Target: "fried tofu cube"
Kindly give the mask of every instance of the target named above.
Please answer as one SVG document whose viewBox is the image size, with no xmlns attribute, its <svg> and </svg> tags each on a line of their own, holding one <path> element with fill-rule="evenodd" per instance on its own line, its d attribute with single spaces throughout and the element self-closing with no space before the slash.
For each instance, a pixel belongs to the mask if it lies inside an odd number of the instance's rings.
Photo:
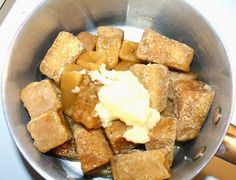
<svg viewBox="0 0 236 180">
<path fill-rule="evenodd" d="M 77 64 L 84 68 L 85 68 L 89 70 L 95 70 L 99 69 L 100 65 L 106 62 L 106 59 L 102 53 L 99 53 L 95 51 L 88 51 L 79 56 L 79 58 L 77 60 Z"/>
<path fill-rule="evenodd" d="M 76 150 L 76 146 L 75 141 L 72 137 L 72 139 L 57 147 L 53 149 L 52 148 L 52 153 L 57 156 L 62 157 L 68 158 L 71 159 L 78 159 L 78 156 Z"/>
<path fill-rule="evenodd" d="M 112 37 L 117 36 L 121 38 L 119 39 L 123 39 L 124 35 L 124 31 L 118 28 L 113 27 L 109 26 L 100 26 L 97 28 L 97 32 L 98 36 Z"/>
<path fill-rule="evenodd" d="M 170 99 L 168 99 L 167 102 L 166 109 L 165 107 L 164 111 L 161 112 L 162 117 L 163 116 L 167 116 L 176 117 L 176 116 L 174 112 L 174 102 Z"/>
<path fill-rule="evenodd" d="M 98 90 L 100 89 L 101 85 L 98 81 L 91 81 L 90 77 L 88 75 L 84 75 L 82 80 L 79 86 L 80 90 L 75 101 L 74 102 L 72 116 L 73 121 L 77 123 L 81 123 L 87 127 L 89 129 L 96 129 L 101 127 L 101 120 L 96 115 L 94 109 L 99 100 L 98 99 Z"/>
<path fill-rule="evenodd" d="M 86 176 L 85 178 L 91 179 L 91 178 L 100 176 L 111 177 L 112 175 L 111 171 L 111 167 L 110 164 L 106 164 L 106 165 L 101 166 L 95 169 L 90 171 L 85 174 Z"/>
<path fill-rule="evenodd" d="M 119 71 L 126 71 L 130 69 L 130 67 L 138 63 L 134 62 L 122 61 L 120 62 L 115 66 L 114 70 Z"/>
<path fill-rule="evenodd" d="M 82 70 L 82 68 L 77 65 L 73 64 L 68 64 L 70 65 L 66 66 L 61 76 L 61 93 L 62 91 L 61 97 L 61 101 L 63 110 L 66 115 L 70 117 L 72 116 L 72 107 L 75 100 L 77 96 L 77 93 L 79 93 L 79 85 L 81 81 L 83 74 L 79 72 L 83 71 Z"/>
<path fill-rule="evenodd" d="M 37 148 L 39 151 L 44 153 L 64 143 L 72 138 L 72 135 L 62 115 L 56 111 L 52 110 L 54 111 L 49 111 L 33 119 L 27 124 L 27 128 L 31 135 L 34 140 L 34 144 Z"/>
<path fill-rule="evenodd" d="M 77 37 L 83 45 L 86 51 L 91 51 L 95 49 L 97 37 L 96 36 L 91 34 L 87 32 L 80 32 L 77 36 Z"/>
<path fill-rule="evenodd" d="M 173 100 L 174 96 L 174 92 L 173 91 L 175 84 L 176 81 L 181 80 L 193 80 L 197 79 L 197 73 L 192 72 L 186 73 L 171 71 L 169 71 L 170 77 L 169 90 L 168 94 L 168 98 L 169 98 Z"/>
<path fill-rule="evenodd" d="M 137 62 L 137 63 L 141 61 L 138 59 L 136 55 L 138 44 L 138 43 L 132 41 L 124 40 L 121 47 L 119 55 L 120 59 L 122 59 L 124 61 L 133 62 Z"/>
<path fill-rule="evenodd" d="M 166 148 L 168 152 L 167 156 L 167 160 L 170 167 L 173 161 L 174 145 L 176 137 L 176 127 L 177 127 L 176 123 L 177 119 L 173 117 L 161 116 L 161 118 L 160 120 L 154 128 L 150 130 L 149 135 L 150 141 L 144 144 L 147 150 L 152 150 L 157 149 Z"/>
<path fill-rule="evenodd" d="M 45 75 L 59 83 L 60 80 L 61 74 L 62 73 L 65 66 L 74 62 L 77 58 L 83 51 L 84 48 L 82 43 L 74 36 L 71 34 L 67 32 L 61 31 L 57 36 L 51 47 L 50 47 L 42 61 L 40 67 L 40 71 Z"/>
<path fill-rule="evenodd" d="M 20 97 L 25 107 L 28 111 L 31 118 L 33 118 L 37 117 L 46 112 L 52 109 L 58 110 L 57 109 L 61 108 L 61 102 L 60 102 L 55 89 L 54 88 L 53 84 L 48 80 L 43 80 L 39 82 L 35 82 L 31 83 L 21 90 Z"/>
<path fill-rule="evenodd" d="M 209 110 L 213 102 L 215 92 L 210 86 L 203 82 L 194 80 L 180 80 L 175 83 L 174 91 L 174 95 L 175 113 L 176 114 L 178 118 L 177 127 L 177 141 L 187 141 L 193 139 L 197 137 L 204 122 L 207 116 Z"/>
<path fill-rule="evenodd" d="M 170 177 L 171 176 L 168 170 L 168 167 L 166 167 L 166 159 L 167 151 L 164 149 L 159 149 L 157 150 L 142 151 L 138 151 L 128 154 L 120 154 L 116 155 L 112 158 L 111 163 L 112 173 L 114 180 L 135 179 L 140 179 L 144 180 L 149 179 L 166 179 Z"/>
<path fill-rule="evenodd" d="M 73 130 L 75 141 L 77 148 L 77 153 L 80 161 L 82 165 L 82 169 L 84 173 L 86 173 L 97 168 L 110 162 L 111 158 L 113 154 L 105 138 L 101 129 L 93 130 L 88 130 L 81 126 L 77 124 L 78 125 L 74 125 Z"/>
<path fill-rule="evenodd" d="M 110 127 L 104 128 L 104 131 L 107 138 L 108 139 L 112 149 L 115 155 L 116 154 L 125 153 L 127 152 L 136 146 L 137 145 L 133 143 L 126 140 L 123 136 L 124 132 L 129 128 L 126 124 L 120 121 L 114 121 Z"/>
<path fill-rule="evenodd" d="M 141 41 L 138 46 L 137 52 L 137 56 L 139 59 L 146 60 L 157 63 L 164 64 L 169 67 L 177 69 L 183 71 L 188 72 L 190 69 L 190 65 L 192 61 L 194 52 L 194 50 L 190 47 L 185 44 L 179 42 L 161 35 L 158 33 L 150 29 L 145 29 L 144 33 L 143 33 Z"/>
<path fill-rule="evenodd" d="M 150 103 L 151 107 L 156 109 L 160 112 L 164 110 L 166 106 L 167 102 L 168 91 L 169 83 L 169 71 L 167 67 L 163 65 L 159 64 L 150 64 L 146 65 L 140 64 L 136 64 L 129 69 L 133 73 L 149 92 L 150 96 Z"/>
<path fill-rule="evenodd" d="M 124 33 L 121 29 L 117 28 L 101 26 L 97 28 L 98 37 L 96 45 L 96 51 L 104 55 L 105 59 L 106 68 L 109 69 L 113 68 L 118 64 L 119 58 L 119 53 L 124 35 Z"/>
</svg>

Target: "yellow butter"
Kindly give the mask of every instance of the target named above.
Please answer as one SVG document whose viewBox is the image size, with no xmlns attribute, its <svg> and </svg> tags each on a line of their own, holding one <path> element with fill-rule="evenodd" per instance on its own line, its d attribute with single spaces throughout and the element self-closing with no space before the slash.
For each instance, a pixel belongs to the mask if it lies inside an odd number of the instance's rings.
<svg viewBox="0 0 236 180">
<path fill-rule="evenodd" d="M 106 70 L 104 65 L 99 68 L 101 69 L 94 71 L 90 71 L 89 74 L 92 80 L 99 80 L 103 85 L 98 93 L 99 102 L 95 108 L 96 113 L 100 118 L 102 122 L 102 127 L 107 127 L 111 125 L 113 120 L 119 119 L 132 128 L 128 130 L 124 133 L 124 138 L 135 143 L 144 143 L 149 141 L 148 131 L 153 128 L 160 119 L 160 115 L 158 111 L 150 107 L 150 99 L 148 91 L 144 87 L 138 80 L 136 76 L 130 71 L 110 71 Z"/>
</svg>

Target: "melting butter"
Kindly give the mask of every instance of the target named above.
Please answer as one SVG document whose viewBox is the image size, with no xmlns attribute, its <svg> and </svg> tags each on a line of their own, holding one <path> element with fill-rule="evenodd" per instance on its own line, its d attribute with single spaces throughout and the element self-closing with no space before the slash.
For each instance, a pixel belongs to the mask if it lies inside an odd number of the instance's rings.
<svg viewBox="0 0 236 180">
<path fill-rule="evenodd" d="M 149 141 L 148 133 L 150 129 L 152 129 L 160 119 L 160 114 L 157 110 L 150 107 L 150 97 L 148 92 L 141 83 L 140 83 L 135 75 L 133 75 L 131 71 L 114 71 L 116 70 L 109 71 L 105 69 L 105 65 L 102 65 L 99 70 L 93 71 L 88 72 L 92 80 L 96 80 L 100 81 L 103 85 L 98 93 L 99 103 L 96 105 L 95 110 L 96 114 L 100 117 L 103 127 L 107 127 L 111 125 L 113 120 L 117 120 L 118 119 L 122 121 L 132 128 L 126 131 L 123 136 L 126 140 L 131 141 L 135 143 L 145 143 Z"/>
</svg>

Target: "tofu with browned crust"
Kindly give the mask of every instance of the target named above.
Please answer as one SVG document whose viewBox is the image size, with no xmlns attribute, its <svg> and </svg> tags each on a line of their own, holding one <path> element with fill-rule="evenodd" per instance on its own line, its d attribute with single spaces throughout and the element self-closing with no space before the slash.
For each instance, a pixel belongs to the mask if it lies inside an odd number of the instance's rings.
<svg viewBox="0 0 236 180">
<path fill-rule="evenodd" d="M 167 102 L 166 109 L 165 107 L 164 111 L 161 112 L 162 117 L 163 116 L 167 116 L 176 117 L 176 116 L 174 112 L 174 104 L 173 100 L 168 99 Z"/>
<path fill-rule="evenodd" d="M 105 138 L 101 129 L 93 130 L 88 130 L 78 124 L 73 126 L 73 132 L 77 149 L 77 153 L 80 161 L 82 165 L 82 169 L 84 173 L 85 173 L 97 168 L 110 162 L 111 158 L 113 155 L 112 151 L 109 146 Z"/>
<path fill-rule="evenodd" d="M 203 82 L 194 80 L 180 80 L 175 83 L 174 91 L 174 95 L 175 113 L 176 114 L 178 119 L 177 126 L 177 141 L 187 141 L 193 139 L 197 137 L 204 122 L 207 116 L 209 110 L 213 102 L 215 92 L 210 86 Z"/>
<path fill-rule="evenodd" d="M 101 127 L 101 122 L 99 117 L 97 117 L 94 109 L 97 103 L 99 102 L 98 97 L 98 90 L 100 89 L 101 85 L 102 84 L 97 81 L 92 81 L 88 75 L 84 75 L 79 86 L 80 90 L 77 96 L 73 106 L 72 117 L 73 121 L 77 123 L 81 123 L 89 129 L 96 129 Z"/>
<path fill-rule="evenodd" d="M 150 130 L 149 135 L 150 141 L 146 143 L 145 144 L 146 149 L 149 150 L 165 148 L 168 150 L 167 160 L 170 167 L 171 166 L 173 161 L 174 145 L 176 137 L 176 123 L 177 119 L 173 117 L 161 116 L 161 118 L 160 120 L 154 128 Z"/>
<path fill-rule="evenodd" d="M 194 52 L 194 50 L 190 47 L 185 44 L 179 42 L 161 35 L 158 33 L 150 29 L 145 29 L 144 33 L 143 33 L 141 41 L 138 46 L 137 52 L 137 56 L 138 58 L 143 60 L 147 60 L 151 62 L 163 64 L 167 65 L 169 67 L 177 69 L 183 71 L 187 72 L 190 71 L 190 65 L 192 61 Z"/>
<path fill-rule="evenodd" d="M 94 50 L 96 46 L 96 42 L 97 38 L 96 36 L 91 34 L 87 32 L 80 32 L 77 36 L 77 37 L 83 45 L 86 51 L 90 51 Z"/>
<path fill-rule="evenodd" d="M 197 73 L 192 72 L 186 73 L 181 72 L 169 71 L 170 79 L 169 87 L 168 98 L 170 98 L 172 101 L 174 97 L 174 90 L 175 82 L 179 80 L 196 80 L 197 78 Z"/>
<path fill-rule="evenodd" d="M 97 32 L 98 36 L 102 36 L 111 37 L 117 36 L 118 37 L 122 40 L 124 36 L 124 31 L 122 29 L 110 26 L 100 26 L 97 28 Z"/>
<path fill-rule="evenodd" d="M 166 106 L 167 102 L 168 91 L 169 83 L 169 72 L 168 68 L 164 65 L 158 64 L 150 64 L 146 65 L 140 64 L 136 64 L 129 69 L 133 73 L 149 92 L 150 96 L 150 103 L 151 107 L 156 109 L 160 112 L 164 110 Z"/>
<path fill-rule="evenodd" d="M 91 178 L 100 176 L 105 177 L 110 177 L 112 176 L 110 163 L 109 163 L 107 164 L 106 164 L 95 169 L 90 171 L 85 174 L 85 178 L 91 179 Z"/>
<path fill-rule="evenodd" d="M 21 92 L 20 97 L 31 118 L 35 118 L 48 111 L 52 109 L 56 110 L 62 107 L 60 100 L 57 96 L 57 94 L 56 89 L 55 89 L 53 84 L 48 80 L 43 80 L 39 82 L 35 82 L 31 83 L 21 90 Z"/>
<path fill-rule="evenodd" d="M 57 156 L 62 157 L 68 158 L 71 159 L 78 159 L 78 156 L 76 150 L 76 146 L 74 138 L 72 138 L 72 139 L 57 147 L 53 149 L 52 148 L 52 153 Z"/>
<path fill-rule="evenodd" d="M 138 59 L 136 54 L 138 45 L 138 43 L 132 41 L 124 40 L 121 47 L 119 55 L 120 59 L 124 61 L 133 62 L 139 63 L 141 60 Z"/>
<path fill-rule="evenodd" d="M 133 143 L 126 140 L 123 136 L 124 132 L 129 128 L 126 124 L 121 121 L 117 121 L 119 120 L 115 121 L 114 121 L 111 126 L 104 128 L 104 131 L 107 138 L 108 139 L 112 149 L 115 155 L 116 154 L 125 153 L 127 152 L 136 146 L 137 145 Z"/>
<path fill-rule="evenodd" d="M 119 58 L 119 53 L 122 43 L 124 35 L 124 33 L 122 29 L 106 26 L 101 26 L 97 28 L 98 39 L 97 40 L 96 47 L 96 51 L 99 53 L 103 54 L 106 58 L 105 64 L 106 64 L 107 69 L 109 69 L 113 68 L 118 64 Z"/>
<path fill-rule="evenodd" d="M 115 155 L 112 159 L 111 163 L 112 173 L 114 180 L 124 180 L 128 179 L 133 180 L 140 179 L 138 180 L 160 179 L 166 179 L 170 177 L 171 176 L 168 170 L 169 168 L 167 164 L 166 165 L 166 160 L 167 150 L 165 149 L 157 149 L 159 150 L 138 151 L 127 154 L 121 154 Z"/>
<path fill-rule="evenodd" d="M 32 119 L 31 120 L 27 125 L 27 128 L 31 135 L 34 140 L 34 144 L 37 148 L 39 151 L 44 153 L 64 143 L 72 138 L 72 135 L 62 115 L 56 111 L 49 111 L 45 113 L 36 118 Z"/>
<path fill-rule="evenodd" d="M 126 71 L 130 69 L 130 67 L 138 63 L 125 61 L 121 61 L 115 66 L 114 70 L 119 71 Z"/>
<path fill-rule="evenodd" d="M 56 81 L 57 82 L 59 82 L 62 73 L 64 68 L 67 64 L 73 63 L 77 58 L 83 51 L 84 48 L 82 44 L 77 37 L 74 36 L 70 33 L 62 31 L 57 36 L 51 47 L 49 49 L 43 59 L 40 66 L 40 70 L 43 74 Z"/>
</svg>

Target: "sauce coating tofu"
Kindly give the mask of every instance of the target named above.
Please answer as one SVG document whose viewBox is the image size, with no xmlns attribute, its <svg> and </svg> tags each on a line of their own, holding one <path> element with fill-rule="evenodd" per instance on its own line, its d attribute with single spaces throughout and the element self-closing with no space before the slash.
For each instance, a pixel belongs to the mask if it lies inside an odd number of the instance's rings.
<svg viewBox="0 0 236 180">
<path fill-rule="evenodd" d="M 84 75 L 81 82 L 79 86 L 80 90 L 74 103 L 73 108 L 73 112 L 72 117 L 73 121 L 77 123 L 81 123 L 87 127 L 89 129 L 96 129 L 101 127 L 101 123 L 100 119 L 96 115 L 94 109 L 99 100 L 98 99 L 98 90 L 100 89 L 101 85 L 98 81 L 91 81 L 90 77 L 88 75 Z"/>
<path fill-rule="evenodd" d="M 169 87 L 168 98 L 172 100 L 173 100 L 174 96 L 174 90 L 175 82 L 179 80 L 196 80 L 197 78 L 197 73 L 192 72 L 186 73 L 171 71 L 169 71 L 170 79 Z"/>
<path fill-rule="evenodd" d="M 56 111 L 48 111 L 40 116 L 31 120 L 27 125 L 27 128 L 31 135 L 34 140 L 34 144 L 37 148 L 39 151 L 44 153 L 64 143 L 72 138 L 71 132 L 70 131 L 65 122 L 64 118 Z"/>
<path fill-rule="evenodd" d="M 167 151 L 164 149 L 157 149 L 159 150 L 138 151 L 128 154 L 120 154 L 116 155 L 113 157 L 111 162 L 112 172 L 114 180 L 123 180 L 127 179 L 132 180 L 137 180 L 162 179 L 166 179 L 170 177 L 171 176 L 168 170 L 168 167 L 166 167 L 166 159 Z"/>
<path fill-rule="evenodd" d="M 108 69 L 114 68 L 118 63 L 119 59 L 119 53 L 123 39 L 124 35 L 124 32 L 120 29 L 107 26 L 101 26 L 97 28 L 98 37 L 96 45 L 96 51 L 102 54 L 103 54 L 106 59 L 105 62 L 107 70 Z"/>
<path fill-rule="evenodd" d="M 179 42 L 168 38 L 150 29 L 145 29 L 144 33 L 143 33 L 141 41 L 138 46 L 137 52 L 137 56 L 139 59 L 146 60 L 157 63 L 164 64 L 169 67 L 177 69 L 183 71 L 188 72 L 190 69 L 190 65 L 192 61 L 194 52 L 194 50 L 190 47 L 185 44 Z"/>
<path fill-rule="evenodd" d="M 110 160 L 113 155 L 112 151 L 109 146 L 105 138 L 101 129 L 93 130 L 88 130 L 83 127 L 79 125 L 74 125 L 73 128 L 73 132 L 77 149 L 77 153 L 80 161 L 82 165 L 82 169 L 84 173 L 85 173 L 92 170 L 97 168 L 110 162 Z"/>
<path fill-rule="evenodd" d="M 149 135 L 150 141 L 144 144 L 147 150 L 152 150 L 157 149 L 166 148 L 168 152 L 167 159 L 169 166 L 171 166 L 173 159 L 174 145 L 176 137 L 176 130 L 177 126 L 176 123 L 177 119 L 173 117 L 161 116 L 161 118 L 160 120 L 154 128 L 150 130 Z"/>
<path fill-rule="evenodd" d="M 166 109 L 165 107 L 164 111 L 161 112 L 162 117 L 163 116 L 167 116 L 176 117 L 175 113 L 174 112 L 174 102 L 172 100 L 168 99 L 167 102 Z"/>
<path fill-rule="evenodd" d="M 133 143 L 126 140 L 123 136 L 124 132 L 129 128 L 126 124 L 120 121 L 113 121 L 112 125 L 106 128 L 104 128 L 104 131 L 106 136 L 109 141 L 111 147 L 115 155 L 116 154 L 125 153 L 127 152 L 136 146 L 137 145 Z"/>
<path fill-rule="evenodd" d="M 77 37 L 83 45 L 86 51 L 90 51 L 94 50 L 96 46 L 96 42 L 97 38 L 96 36 L 91 34 L 87 32 L 80 32 L 77 36 Z"/>
<path fill-rule="evenodd" d="M 119 71 L 126 71 L 130 69 L 130 67 L 138 63 L 125 61 L 121 61 L 115 66 L 114 70 Z"/>
<path fill-rule="evenodd" d="M 204 122 L 211 106 L 214 98 L 215 92 L 210 86 L 203 82 L 194 80 L 180 80 L 175 83 L 174 91 L 174 95 L 175 113 L 176 114 L 178 118 L 177 127 L 177 141 L 187 141 L 193 139 L 197 137 Z"/>
<path fill-rule="evenodd" d="M 52 109 L 58 110 L 57 109 L 61 108 L 61 102 L 60 102 L 53 84 L 48 80 L 43 80 L 39 82 L 35 82 L 31 83 L 21 90 L 21 92 L 20 97 L 25 107 L 28 111 L 31 118 L 33 118 L 37 117 L 46 112 Z"/>
<path fill-rule="evenodd" d="M 79 56 L 79 58 L 77 60 L 77 64 L 84 68 L 88 69 L 89 70 L 96 70 L 100 68 L 101 64 L 105 63 L 106 61 L 106 57 L 101 53 L 99 53 L 95 51 L 88 51 Z"/>
<path fill-rule="evenodd" d="M 138 43 L 132 41 L 124 40 L 121 47 L 120 51 L 119 56 L 123 61 L 134 62 L 139 62 L 142 61 L 138 59 L 136 54 L 138 45 Z"/>
<path fill-rule="evenodd" d="M 136 64 L 129 69 L 133 73 L 149 92 L 150 96 L 150 103 L 151 107 L 156 109 L 160 112 L 164 110 L 166 106 L 167 102 L 168 91 L 169 83 L 169 71 L 167 67 L 163 65 L 159 64 L 147 64 L 149 65 Z"/>
<path fill-rule="evenodd" d="M 76 150 L 76 146 L 75 141 L 72 137 L 72 139 L 57 147 L 53 149 L 52 148 L 52 153 L 57 156 L 62 157 L 68 158 L 71 159 L 78 159 L 78 156 Z"/>
<path fill-rule="evenodd" d="M 84 48 L 81 42 L 74 36 L 70 33 L 62 31 L 57 36 L 55 40 L 52 45 L 47 52 L 41 63 L 40 68 L 41 73 L 58 82 L 60 81 L 60 78 L 64 68 L 67 64 L 73 63 L 82 52 Z"/>
<path fill-rule="evenodd" d="M 73 64 L 70 64 L 66 66 L 61 76 L 61 80 L 60 84 L 61 90 L 61 100 L 63 112 L 68 116 L 71 117 L 72 115 L 72 107 L 77 96 L 77 93 L 79 93 L 79 89 L 78 88 L 81 81 L 83 75 L 79 72 L 83 69 L 77 65 Z M 77 90 L 78 92 L 75 91 Z"/>
<path fill-rule="evenodd" d="M 86 177 L 84 178 L 92 179 L 90 178 L 97 177 L 102 176 L 102 177 L 106 176 L 104 177 L 112 177 L 111 168 L 110 164 L 106 164 L 106 165 L 101 166 L 95 169 L 90 171 L 85 174 Z"/>
</svg>

